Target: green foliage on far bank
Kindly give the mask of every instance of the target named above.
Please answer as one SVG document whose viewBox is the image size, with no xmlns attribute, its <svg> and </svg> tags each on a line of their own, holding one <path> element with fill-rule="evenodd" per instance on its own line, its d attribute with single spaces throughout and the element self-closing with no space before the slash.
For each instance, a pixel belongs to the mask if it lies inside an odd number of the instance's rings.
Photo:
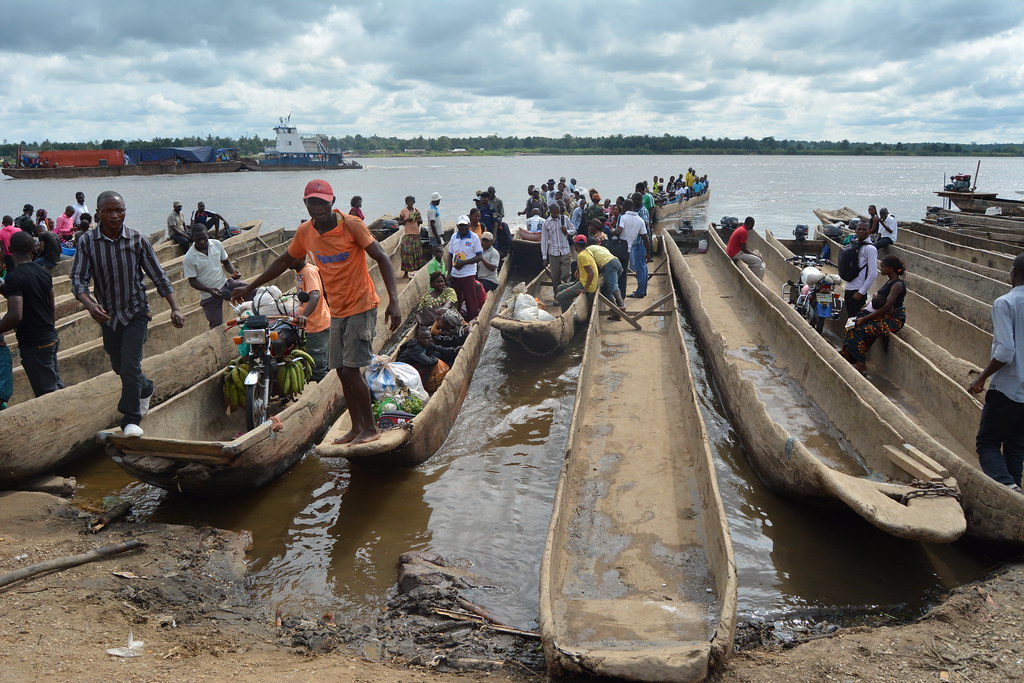
<svg viewBox="0 0 1024 683">
<path fill-rule="evenodd" d="M 571 154 L 602 155 L 637 154 L 676 155 L 750 154 L 791 155 L 895 155 L 950 156 L 1024 156 L 1024 143 L 994 143 L 990 144 L 919 142 L 880 143 L 876 142 L 777 140 L 773 137 L 755 138 L 690 138 L 685 136 L 615 135 L 595 137 L 564 135 L 560 138 L 538 137 L 500 137 L 496 135 L 472 137 L 403 138 L 356 135 L 330 138 L 330 148 L 362 156 L 385 155 L 446 155 L 457 149 L 472 155 L 544 154 L 548 155 Z M 255 156 L 274 143 L 273 139 L 256 136 L 236 138 L 208 136 L 204 137 L 156 138 L 149 140 L 108 140 L 72 143 L 49 141 L 21 143 L 26 150 L 55 149 L 118 149 L 150 147 L 211 146 L 217 148 L 237 148 L 243 156 Z M 0 156 L 11 157 L 15 154 L 16 144 L 0 145 Z"/>
</svg>

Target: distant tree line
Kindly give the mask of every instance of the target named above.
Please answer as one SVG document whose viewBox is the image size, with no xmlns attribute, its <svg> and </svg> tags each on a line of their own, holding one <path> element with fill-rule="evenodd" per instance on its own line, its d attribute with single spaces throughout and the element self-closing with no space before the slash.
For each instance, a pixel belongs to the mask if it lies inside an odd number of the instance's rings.
<svg viewBox="0 0 1024 683">
<path fill-rule="evenodd" d="M 965 143 L 911 142 L 882 143 L 876 142 L 778 140 L 773 137 L 755 138 L 694 138 L 664 134 L 660 136 L 643 135 L 575 136 L 567 133 L 558 138 L 531 136 L 422 137 L 406 138 L 355 135 L 329 138 L 331 149 L 349 151 L 358 155 L 377 154 L 405 154 L 409 150 L 423 150 L 427 153 L 448 154 L 454 149 L 461 149 L 470 154 L 510 154 L 515 153 L 611 155 L 626 154 L 690 155 L 707 154 L 836 155 L 1024 156 L 1024 143 L 997 143 L 987 144 Z M 217 148 L 237 148 L 243 156 L 256 155 L 275 143 L 274 139 L 256 136 L 232 138 L 209 136 L 204 137 L 156 138 L 149 140 L 107 140 L 76 143 L 45 141 L 20 144 L 27 150 L 54 149 L 122 149 L 152 147 L 210 146 Z M 17 143 L 0 145 L 0 156 L 13 157 Z"/>
</svg>

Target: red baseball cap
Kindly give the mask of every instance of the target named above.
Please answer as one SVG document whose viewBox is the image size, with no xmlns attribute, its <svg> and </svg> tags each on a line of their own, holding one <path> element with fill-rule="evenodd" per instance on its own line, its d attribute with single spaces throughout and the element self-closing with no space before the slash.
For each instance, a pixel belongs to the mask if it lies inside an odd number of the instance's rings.
<svg viewBox="0 0 1024 683">
<path fill-rule="evenodd" d="M 332 187 L 327 181 L 320 179 L 315 179 L 308 182 L 304 191 L 304 199 L 313 198 L 317 198 L 329 202 L 333 201 L 335 198 Z"/>
<path fill-rule="evenodd" d="M 588 243 L 588 239 L 584 234 L 575 236 L 573 241 L 578 244 L 582 244 L 586 245 Z"/>
</svg>

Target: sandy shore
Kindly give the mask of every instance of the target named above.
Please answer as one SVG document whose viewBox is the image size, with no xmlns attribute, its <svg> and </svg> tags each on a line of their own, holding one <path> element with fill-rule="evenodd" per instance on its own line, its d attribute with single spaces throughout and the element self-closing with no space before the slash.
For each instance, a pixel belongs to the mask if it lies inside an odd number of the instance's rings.
<svg viewBox="0 0 1024 683">
<path fill-rule="evenodd" d="M 253 605 L 244 588 L 246 535 L 220 530 L 121 521 L 95 536 L 86 531 L 88 516 L 59 498 L 40 493 L 0 492 L 0 574 L 53 558 L 75 555 L 103 545 L 133 538 L 145 543 L 142 549 L 20 581 L 0 589 L 0 645 L 4 653 L 5 680 L 156 681 L 211 681 L 243 676 L 250 682 L 304 681 L 314 679 L 395 683 L 410 681 L 547 681 L 539 668 L 535 640 L 506 636 L 503 642 L 469 624 L 440 624 L 418 616 L 382 627 L 389 633 L 353 633 L 323 614 L 304 619 L 286 615 L 281 626 L 264 605 Z M 787 681 L 1024 681 L 1024 559 L 1002 569 L 984 581 L 958 588 L 941 604 L 912 624 L 880 628 L 847 628 L 794 647 L 740 651 L 710 680 L 752 683 Z M 127 646 L 129 632 L 145 643 L 140 657 L 122 658 L 108 655 L 106 649 Z"/>
</svg>

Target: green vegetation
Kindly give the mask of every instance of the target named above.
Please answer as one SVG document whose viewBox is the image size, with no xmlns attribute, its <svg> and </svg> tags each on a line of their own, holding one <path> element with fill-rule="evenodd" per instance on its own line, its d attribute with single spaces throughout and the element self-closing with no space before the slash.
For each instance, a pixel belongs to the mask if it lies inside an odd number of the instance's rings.
<svg viewBox="0 0 1024 683">
<path fill-rule="evenodd" d="M 741 139 L 675 136 L 667 134 L 660 136 L 640 135 L 576 136 L 566 133 L 561 138 L 500 136 L 470 137 L 405 138 L 356 135 L 330 138 L 331 148 L 353 153 L 358 156 L 379 155 L 450 154 L 453 149 L 466 150 L 466 154 L 502 155 L 515 153 L 616 155 L 621 154 L 695 155 L 706 154 L 839 155 L 1002 156 L 1024 156 L 1024 143 L 964 144 L 925 142 L 906 142 L 888 143 L 874 142 L 777 140 L 773 137 Z M 151 140 L 108 140 L 79 143 L 64 143 L 47 140 L 37 143 L 21 143 L 26 150 L 51 149 L 121 149 L 141 147 L 210 146 L 217 148 L 238 148 L 243 156 L 256 155 L 275 142 L 270 138 L 250 137 L 233 138 L 206 136 L 207 137 L 155 138 Z M 13 157 L 16 144 L 0 145 L 0 156 Z"/>
</svg>

